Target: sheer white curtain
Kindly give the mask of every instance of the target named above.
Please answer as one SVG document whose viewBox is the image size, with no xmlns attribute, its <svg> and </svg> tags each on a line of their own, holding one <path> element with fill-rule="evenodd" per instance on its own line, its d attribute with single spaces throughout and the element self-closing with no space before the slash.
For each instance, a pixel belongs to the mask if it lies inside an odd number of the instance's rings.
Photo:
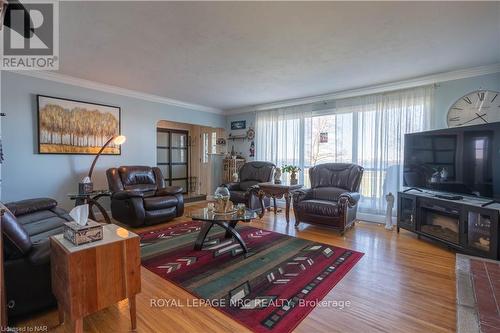
<svg viewBox="0 0 500 333">
<path fill-rule="evenodd" d="M 363 166 L 365 170 L 360 191 L 362 195 L 358 212 L 376 215 L 381 215 L 385 213 L 386 205 L 385 195 L 391 192 L 395 195 L 402 184 L 402 168 L 404 149 L 404 134 L 427 130 L 430 126 L 430 114 L 433 107 L 434 86 L 428 86 L 382 94 L 372 95 L 346 99 L 336 101 L 336 113 L 353 113 L 353 162 Z"/>
<path fill-rule="evenodd" d="M 257 112 L 256 117 L 256 159 L 273 162 L 278 168 L 285 164 L 303 166 L 304 162 L 304 125 L 305 119 L 310 119 L 311 115 L 311 105 L 296 106 Z M 300 173 L 300 180 L 303 181 L 303 173 Z"/>
<path fill-rule="evenodd" d="M 387 93 L 337 100 L 333 109 L 312 112 L 312 105 L 293 107 L 257 112 L 256 117 L 256 150 L 258 159 L 274 162 L 279 167 L 285 164 L 299 165 L 304 171 L 299 175 L 306 188 L 309 184 L 307 169 L 316 164 L 331 162 L 355 163 L 363 166 L 365 170 L 360 190 L 362 197 L 359 208 L 360 216 L 369 219 L 375 219 L 385 213 L 386 206 L 385 195 L 391 191 L 394 195 L 401 186 L 404 143 L 404 134 L 428 129 L 432 107 L 434 87 L 428 86 Z"/>
</svg>

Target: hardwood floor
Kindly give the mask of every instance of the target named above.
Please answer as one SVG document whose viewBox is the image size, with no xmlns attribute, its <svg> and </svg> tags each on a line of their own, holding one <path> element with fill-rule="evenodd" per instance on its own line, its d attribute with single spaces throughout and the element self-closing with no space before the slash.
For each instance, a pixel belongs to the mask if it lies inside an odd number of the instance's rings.
<svg viewBox="0 0 500 333">
<path fill-rule="evenodd" d="M 303 322 L 296 328 L 295 332 L 455 332 L 455 253 L 425 240 L 419 240 L 415 235 L 403 230 L 399 234 L 385 230 L 381 225 L 361 221 L 342 237 L 332 230 L 303 223 L 296 230 L 293 218 L 287 226 L 283 212 L 275 216 L 272 212 L 267 212 L 263 219 L 252 222 L 251 226 L 364 252 L 366 256 L 336 285 L 324 300 L 349 301 L 351 306 L 341 309 L 316 307 Z M 151 299 L 175 299 L 184 305 L 193 297 L 182 289 L 158 277 L 146 269 L 142 269 L 142 293 L 137 296 L 137 332 L 249 332 L 247 329 L 220 312 L 212 308 L 170 307 L 156 308 L 151 306 Z M 83 320 L 85 332 L 126 332 L 131 329 L 127 301 L 123 302 L 87 317 Z M 71 332 L 69 323 L 57 327 L 58 313 L 54 310 L 17 324 L 18 327 L 47 325 L 51 332 Z M 186 208 L 186 212 L 203 206 L 198 204 Z M 135 230 L 140 231 L 159 228 L 155 227 Z M 175 221 L 189 220 L 184 217 Z"/>
</svg>

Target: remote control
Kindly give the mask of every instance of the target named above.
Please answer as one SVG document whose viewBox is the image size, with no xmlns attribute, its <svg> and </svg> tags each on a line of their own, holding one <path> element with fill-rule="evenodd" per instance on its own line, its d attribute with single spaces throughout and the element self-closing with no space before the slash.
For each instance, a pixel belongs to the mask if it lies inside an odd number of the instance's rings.
<svg viewBox="0 0 500 333">
<path fill-rule="evenodd" d="M 457 195 L 441 195 L 437 194 L 439 195 L 435 195 L 435 197 L 443 199 L 452 200 L 462 200 L 463 198 L 463 196 Z"/>
</svg>

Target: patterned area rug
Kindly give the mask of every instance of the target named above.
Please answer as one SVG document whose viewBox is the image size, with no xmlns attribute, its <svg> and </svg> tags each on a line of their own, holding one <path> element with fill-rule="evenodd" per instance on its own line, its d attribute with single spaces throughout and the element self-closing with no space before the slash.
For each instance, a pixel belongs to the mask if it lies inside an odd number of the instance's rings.
<svg viewBox="0 0 500 333">
<path fill-rule="evenodd" d="M 238 244 L 231 239 L 225 239 L 223 228 L 213 226 L 202 251 L 195 251 L 193 247 L 202 223 L 193 221 L 180 224 L 164 229 L 141 234 L 142 260 L 143 266 L 163 278 L 180 286 L 206 303 L 210 304 L 255 332 L 290 332 L 299 324 L 316 305 L 335 307 L 336 303 L 329 304 L 319 303 L 322 299 L 362 257 L 363 253 L 301 239 L 273 232 L 246 226 L 238 226 L 238 230 L 249 247 L 249 253 L 245 255 Z M 173 301 L 185 305 L 186 300 Z"/>
<path fill-rule="evenodd" d="M 496 333 L 500 332 L 500 262 L 491 260 L 459 254 L 457 254 L 456 261 L 457 319 L 457 333 Z"/>
</svg>

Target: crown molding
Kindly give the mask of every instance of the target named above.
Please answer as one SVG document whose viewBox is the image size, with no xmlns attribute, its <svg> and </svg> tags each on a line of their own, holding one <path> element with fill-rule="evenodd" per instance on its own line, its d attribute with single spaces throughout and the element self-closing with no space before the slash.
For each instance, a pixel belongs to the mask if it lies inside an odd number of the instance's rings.
<svg viewBox="0 0 500 333">
<path fill-rule="evenodd" d="M 340 91 L 327 94 L 313 96 L 301 98 L 291 99 L 239 108 L 233 109 L 225 110 L 225 115 L 232 115 L 273 109 L 315 103 L 338 99 L 367 95 L 417 87 L 426 85 L 435 84 L 442 82 L 496 73 L 500 72 L 500 63 L 494 64 L 434 74 L 401 81 L 369 86 L 359 88 Z"/>
<path fill-rule="evenodd" d="M 190 103 L 151 94 L 145 93 L 116 86 L 70 76 L 55 72 L 47 71 L 24 70 L 22 71 L 9 71 L 18 74 L 38 78 L 75 86 L 83 88 L 96 90 L 104 92 L 157 103 L 189 109 L 199 111 L 219 114 L 223 114 L 222 110 L 216 108 Z"/>
</svg>

